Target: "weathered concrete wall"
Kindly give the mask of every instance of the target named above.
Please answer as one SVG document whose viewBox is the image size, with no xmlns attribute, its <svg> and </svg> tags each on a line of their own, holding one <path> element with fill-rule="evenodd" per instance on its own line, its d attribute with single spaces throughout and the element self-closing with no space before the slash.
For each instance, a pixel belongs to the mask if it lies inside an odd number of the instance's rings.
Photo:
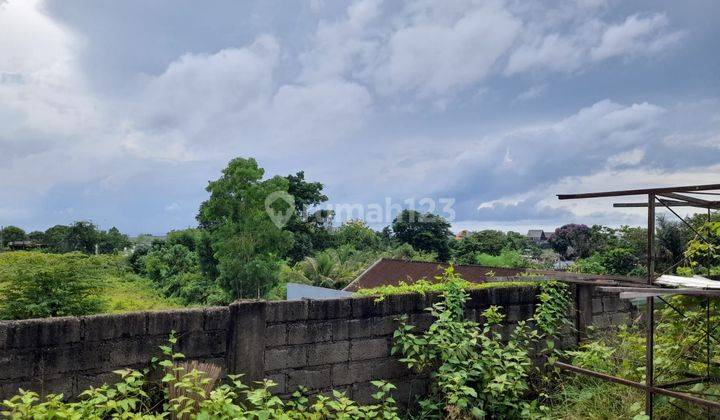
<svg viewBox="0 0 720 420">
<path fill-rule="evenodd" d="M 407 314 L 413 324 L 425 329 L 433 320 L 425 310 L 439 296 L 412 294 L 390 296 L 378 303 L 374 298 L 346 298 L 327 300 L 266 302 L 262 301 L 237 302 L 229 306 L 185 310 L 0 322 L 0 399 L 15 394 L 19 387 L 36 390 L 42 393 L 61 392 L 70 398 L 89 386 L 112 381 L 117 377 L 111 371 L 126 367 L 143 367 L 152 357 L 160 354 L 158 346 L 165 343 L 171 331 L 176 331 L 179 337 L 178 349 L 190 359 L 209 361 L 222 366 L 225 372 L 244 373 L 246 381 L 268 378 L 278 383 L 276 393 L 289 394 L 301 384 L 313 392 L 337 389 L 345 390 L 352 398 L 367 401 L 371 390 L 370 380 L 388 379 L 398 386 L 397 398 L 404 400 L 424 389 L 427 383 L 406 370 L 390 353 L 392 335 L 398 325 L 397 316 Z M 505 333 L 509 332 L 517 322 L 531 316 L 537 302 L 537 290 L 533 287 L 473 290 L 467 308 L 470 318 L 477 320 L 481 311 L 492 305 L 501 305 L 506 316 Z M 624 306 L 617 299 L 592 293 L 592 322 L 619 321 Z M 576 336 L 568 333 L 565 345 L 575 345 Z"/>
</svg>

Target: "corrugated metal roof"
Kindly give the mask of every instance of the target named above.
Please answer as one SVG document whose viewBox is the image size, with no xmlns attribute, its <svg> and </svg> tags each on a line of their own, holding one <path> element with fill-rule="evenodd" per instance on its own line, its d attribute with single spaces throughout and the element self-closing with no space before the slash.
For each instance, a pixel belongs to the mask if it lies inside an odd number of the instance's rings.
<svg viewBox="0 0 720 420">
<path fill-rule="evenodd" d="M 383 258 L 377 261 L 343 290 L 355 292 L 360 289 L 364 289 L 390 285 L 397 285 L 403 281 L 410 284 L 422 279 L 434 282 L 436 276 L 440 276 L 447 267 L 447 263 L 409 261 Z M 513 277 L 526 270 L 491 267 L 475 265 L 455 265 L 455 271 L 464 279 L 471 282 L 478 283 L 486 281 L 492 277 L 489 273 L 493 272 L 495 277 Z"/>
</svg>

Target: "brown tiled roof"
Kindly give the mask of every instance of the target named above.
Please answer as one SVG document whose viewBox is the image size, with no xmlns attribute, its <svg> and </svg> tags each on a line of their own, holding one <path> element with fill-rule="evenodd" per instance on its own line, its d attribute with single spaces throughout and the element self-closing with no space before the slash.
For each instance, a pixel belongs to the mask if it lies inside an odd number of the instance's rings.
<svg viewBox="0 0 720 420">
<path fill-rule="evenodd" d="M 383 258 L 377 261 L 343 290 L 352 291 L 389 285 L 398 285 L 401 281 L 410 284 L 422 279 L 434 282 L 436 276 L 440 276 L 449 264 L 444 263 L 407 261 Z M 465 280 L 476 283 L 484 282 L 489 279 L 488 273 L 493 272 L 495 276 L 504 277 L 515 276 L 526 270 L 491 267 L 475 265 L 455 265 L 455 271 Z"/>
</svg>

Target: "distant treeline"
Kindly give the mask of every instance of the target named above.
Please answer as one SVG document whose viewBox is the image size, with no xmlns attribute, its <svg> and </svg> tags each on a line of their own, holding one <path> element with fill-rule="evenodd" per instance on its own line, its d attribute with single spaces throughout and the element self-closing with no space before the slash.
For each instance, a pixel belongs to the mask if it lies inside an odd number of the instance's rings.
<svg viewBox="0 0 720 420">
<path fill-rule="evenodd" d="M 70 225 L 56 225 L 44 231 L 34 231 L 27 233 L 21 228 L 14 226 L 8 226 L 0 230 L 0 246 L 4 249 L 26 249 L 33 248 L 58 253 L 74 252 L 110 254 L 119 252 L 131 246 L 131 242 L 128 236 L 120 232 L 117 228 L 113 227 L 106 231 L 100 229 L 90 221 L 78 221 Z"/>
</svg>

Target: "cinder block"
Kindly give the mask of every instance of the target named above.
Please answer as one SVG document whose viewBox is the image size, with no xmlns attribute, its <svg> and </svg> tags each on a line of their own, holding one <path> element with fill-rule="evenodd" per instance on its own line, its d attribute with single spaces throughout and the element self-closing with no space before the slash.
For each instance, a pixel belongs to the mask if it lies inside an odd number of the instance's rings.
<svg viewBox="0 0 720 420">
<path fill-rule="evenodd" d="M 32 319 L 13 322 L 13 347 L 20 348 L 27 348 L 59 345 L 79 342 L 81 338 L 81 326 L 79 318 L 75 317 L 61 317 L 57 318 Z"/>
<path fill-rule="evenodd" d="M 303 386 L 310 390 L 321 390 L 331 386 L 331 369 L 329 368 L 312 369 L 294 370 L 287 372 L 287 392 L 294 392 L 299 386 Z"/>
<path fill-rule="evenodd" d="M 273 347 L 282 346 L 287 343 L 287 324 L 282 323 L 278 324 L 270 325 L 266 326 L 266 332 L 265 347 Z"/>
<path fill-rule="evenodd" d="M 320 322 L 306 323 L 294 323 L 288 325 L 288 344 L 298 344 L 318 342 L 326 341 L 330 341 L 332 337 L 332 323 L 325 321 Z"/>
<path fill-rule="evenodd" d="M 387 310 L 382 314 L 402 314 L 415 312 L 417 310 L 418 298 L 419 294 L 415 293 L 404 293 L 402 294 L 398 294 L 386 296 L 385 302 L 387 303 Z"/>
<path fill-rule="evenodd" d="M 308 314 L 307 319 L 316 320 L 326 319 L 327 315 L 327 307 L 328 305 L 326 300 L 307 300 L 307 306 Z"/>
<path fill-rule="evenodd" d="M 361 361 L 357 362 L 354 362 L 332 365 L 332 384 L 334 387 L 369 381 L 374 379 L 373 372 L 373 366 L 376 361 Z"/>
<path fill-rule="evenodd" d="M 22 351 L 12 350 L 0 350 L 0 382 L 12 379 L 30 377 L 34 375 L 34 369 L 38 364 L 38 352 L 31 350 Z"/>
<path fill-rule="evenodd" d="M 81 345 L 77 345 L 45 348 L 40 351 L 40 357 L 37 363 L 38 374 L 42 372 L 46 374 L 58 374 L 79 371 L 99 364 L 98 356 L 93 356 L 89 358 L 85 358 L 82 349 Z"/>
<path fill-rule="evenodd" d="M 354 298 L 351 303 L 352 313 L 352 318 L 358 319 L 371 317 L 375 314 L 377 303 L 374 301 L 378 298 L 371 296 L 365 297 Z"/>
<path fill-rule="evenodd" d="M 286 393 L 286 375 L 283 373 L 276 373 L 278 374 L 268 375 L 266 379 L 272 381 L 277 385 L 270 389 L 270 392 L 275 395 L 282 394 Z"/>
<path fill-rule="evenodd" d="M 353 298 L 340 298 L 338 299 L 334 299 L 326 300 L 327 304 L 326 308 L 327 312 L 326 315 L 328 319 L 347 318 L 351 315 L 352 311 L 352 304 Z"/>
<path fill-rule="evenodd" d="M 266 350 L 264 356 L 264 371 L 271 371 L 289 368 L 305 367 L 307 363 L 307 357 L 306 348 L 297 346 L 298 347 L 291 347 Z"/>
<path fill-rule="evenodd" d="M 509 322 L 515 322 L 523 320 L 527 320 L 532 317 L 535 308 L 534 305 L 514 305 L 505 307 L 506 321 Z"/>
<path fill-rule="evenodd" d="M 222 307 L 209 307 L 204 309 L 204 323 L 203 328 L 205 331 L 218 330 L 228 330 L 230 321 L 230 311 L 228 306 L 224 306 Z"/>
<path fill-rule="evenodd" d="M 147 331 L 146 327 L 148 314 L 147 312 L 136 312 L 132 313 L 111 315 L 97 315 L 82 317 L 81 320 L 83 341 L 98 341 L 116 338 L 125 338 L 145 335 Z M 166 331 L 169 335 L 170 330 Z"/>
<path fill-rule="evenodd" d="M 378 360 L 373 360 L 372 369 L 372 378 L 376 380 L 379 379 L 384 379 L 384 380 L 404 377 L 412 375 L 411 371 L 405 367 L 403 363 L 399 362 L 396 358 L 392 357 Z"/>
<path fill-rule="evenodd" d="M 323 343 L 315 344 L 308 347 L 308 366 L 331 364 L 345 362 L 349 360 L 349 355 L 350 341 L 339 341 L 341 342 Z"/>
<path fill-rule="evenodd" d="M 150 312 L 148 314 L 148 333 L 151 335 L 169 335 L 172 330 L 178 333 L 195 332 L 203 331 L 204 317 L 204 309 L 199 308 L 196 309 Z"/>
<path fill-rule="evenodd" d="M 538 302 L 538 287 L 517 287 L 516 290 L 518 294 L 518 304 L 533 304 Z"/>
<path fill-rule="evenodd" d="M 384 338 L 379 338 L 375 339 L 360 339 L 351 341 L 350 360 L 363 360 L 389 356 L 390 350 L 388 339 Z"/>
<path fill-rule="evenodd" d="M 351 338 L 356 338 L 369 337 L 373 335 L 373 318 L 362 318 L 360 319 L 351 319 L 348 323 L 348 336 Z"/>
<path fill-rule="evenodd" d="M 349 336 L 349 325 L 352 320 L 344 319 L 336 319 L 331 321 L 332 325 L 332 339 L 335 341 L 346 340 Z"/>
<path fill-rule="evenodd" d="M 418 313 L 411 315 L 410 320 L 410 324 L 416 327 L 414 331 L 424 331 L 428 329 L 436 319 L 428 312 L 423 313 Z M 477 319 L 477 314 L 470 319 Z"/>
<path fill-rule="evenodd" d="M 13 323 L 9 322 L 0 322 L 0 351 L 11 347 L 12 341 L 12 335 L 14 331 Z"/>
<path fill-rule="evenodd" d="M 300 301 L 277 301 L 267 302 L 266 309 L 266 321 L 269 323 L 275 323 L 293 321 L 307 319 L 308 315 L 308 308 L 307 301 L 304 300 Z"/>
<path fill-rule="evenodd" d="M 619 298 L 607 296 L 602 298 L 603 304 L 603 311 L 607 313 L 608 312 L 617 312 L 620 308 L 620 302 Z"/>
<path fill-rule="evenodd" d="M 599 314 L 603 312 L 602 302 L 602 298 L 593 298 L 592 301 L 592 313 L 595 314 Z"/>
<path fill-rule="evenodd" d="M 396 320 L 398 316 L 387 316 L 385 317 L 378 317 L 373 319 L 373 335 L 379 336 L 388 335 L 392 335 L 399 326 L 400 322 Z"/>
<path fill-rule="evenodd" d="M 210 356 L 225 355 L 227 348 L 227 333 L 222 331 L 214 330 L 216 331 L 186 333 L 180 336 L 178 343 L 179 350 L 189 358 L 212 357 Z"/>
</svg>

